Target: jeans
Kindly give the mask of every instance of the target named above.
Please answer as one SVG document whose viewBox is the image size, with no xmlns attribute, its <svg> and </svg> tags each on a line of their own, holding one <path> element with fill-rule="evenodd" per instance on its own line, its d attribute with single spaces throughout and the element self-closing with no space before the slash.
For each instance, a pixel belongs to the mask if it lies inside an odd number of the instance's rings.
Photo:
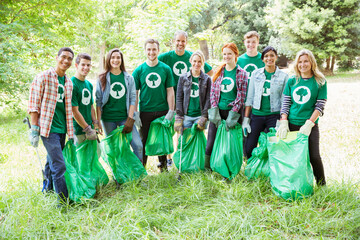
<svg viewBox="0 0 360 240">
<path fill-rule="evenodd" d="M 266 116 L 262 116 L 254 115 L 252 113 L 251 118 L 250 126 L 251 128 L 251 133 L 249 133 L 246 139 L 245 144 L 246 157 L 249 159 L 251 157 L 253 149 L 257 146 L 258 141 L 260 134 L 260 133 L 264 131 L 265 133 L 269 132 L 269 129 L 276 126 L 276 122 L 280 119 L 280 114 L 274 114 Z"/>
<path fill-rule="evenodd" d="M 65 202 L 68 197 L 68 191 L 65 179 L 64 174 L 66 170 L 65 161 L 62 152 L 65 144 L 65 140 L 66 134 L 50 133 L 48 138 L 41 136 L 44 146 L 47 152 L 47 161 L 45 167 L 45 174 L 49 181 L 49 185 L 46 190 L 48 191 L 53 189 L 54 186 L 55 192 L 58 194 L 60 199 Z"/>
<path fill-rule="evenodd" d="M 156 112 L 140 112 L 140 117 L 142 124 L 141 130 L 140 131 L 142 139 L 143 145 L 143 166 L 146 167 L 147 160 L 147 156 L 145 154 L 145 145 L 148 137 L 148 133 L 150 128 L 151 122 L 158 118 L 166 115 L 168 111 L 158 111 Z M 167 165 L 167 159 L 166 155 L 162 155 L 164 156 L 158 156 L 159 161 L 161 166 L 165 168 Z"/>
<path fill-rule="evenodd" d="M 184 115 L 184 119 L 183 124 L 184 129 L 187 128 L 191 128 L 193 124 L 198 122 L 201 117 L 202 116 L 194 117 L 189 117 L 191 116 Z"/>
<path fill-rule="evenodd" d="M 322 160 L 320 154 L 319 141 L 320 137 L 318 124 L 314 124 L 316 125 L 313 127 L 309 136 L 309 148 L 310 162 L 312 166 L 314 175 L 317 185 L 326 185 L 326 183 L 323 165 Z M 289 127 L 290 131 L 297 131 L 299 130 L 301 126 L 289 123 Z"/>
<path fill-rule="evenodd" d="M 143 158 L 143 144 L 142 144 L 140 136 L 134 124 L 132 132 L 132 140 L 130 144 L 132 148 L 134 153 L 138 158 L 141 162 Z M 107 122 L 103 121 L 102 122 L 104 129 L 105 135 L 107 136 L 114 130 L 119 126 L 121 126 L 125 124 L 126 120 L 122 120 L 122 121 L 111 122 Z"/>
</svg>

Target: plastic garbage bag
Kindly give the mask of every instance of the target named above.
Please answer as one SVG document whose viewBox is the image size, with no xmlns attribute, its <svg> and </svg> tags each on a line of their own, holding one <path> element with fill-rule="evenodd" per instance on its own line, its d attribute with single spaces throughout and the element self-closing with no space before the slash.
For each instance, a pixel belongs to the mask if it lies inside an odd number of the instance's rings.
<svg viewBox="0 0 360 240">
<path fill-rule="evenodd" d="M 204 132 L 197 128 L 197 122 L 191 127 L 193 128 L 188 128 L 183 131 L 183 135 L 179 137 L 178 148 L 176 152 L 173 157 L 174 162 L 176 167 L 180 170 L 180 161 L 181 163 L 181 172 L 191 173 L 192 172 L 197 172 L 204 169 L 205 154 L 206 144 L 206 138 Z M 181 150 L 181 139 L 182 141 L 182 153 Z M 181 153 L 181 162 L 180 159 L 180 151 Z"/>
<path fill-rule="evenodd" d="M 223 119 L 217 130 L 216 136 L 210 161 L 210 165 L 212 170 L 231 180 L 238 174 L 241 168 L 242 163 L 243 159 L 243 147 L 242 149 L 243 138 L 241 125 L 237 123 L 234 128 L 230 129 L 226 132 L 226 121 Z"/>
<path fill-rule="evenodd" d="M 147 156 L 159 156 L 166 155 L 170 154 L 174 152 L 173 139 L 171 138 L 175 135 L 174 126 L 174 120 L 171 122 L 165 119 L 165 115 L 161 117 L 156 119 L 151 123 L 149 131 L 147 140 L 145 146 L 145 151 Z"/>
<path fill-rule="evenodd" d="M 76 202 L 81 202 L 82 197 L 88 199 L 93 198 L 96 192 L 96 188 L 89 188 L 83 180 L 80 175 L 78 171 L 78 163 L 76 155 L 76 147 L 72 141 L 68 141 L 65 145 L 63 151 L 63 155 L 65 160 L 66 170 L 64 175 L 70 199 Z"/>
<path fill-rule="evenodd" d="M 77 146 L 76 154 L 78 162 L 78 169 L 79 173 L 86 184 L 91 188 L 95 188 L 100 186 L 104 186 L 110 181 L 105 170 L 99 161 L 99 157 L 97 151 L 97 144 L 98 144 L 96 140 L 86 140 Z"/>
<path fill-rule="evenodd" d="M 270 177 L 270 181 L 273 191 L 276 195 L 285 199 L 286 200 L 298 200 L 309 196 L 313 194 L 313 178 L 314 180 L 313 171 L 309 159 L 308 140 L 308 136 L 297 132 L 289 132 L 287 139 L 281 140 L 276 137 L 274 132 L 270 132 L 268 135 L 268 145 L 267 145 L 269 157 Z"/>
<path fill-rule="evenodd" d="M 260 133 L 259 142 L 259 146 L 253 149 L 251 158 L 249 158 L 247 162 L 247 166 L 245 168 L 245 175 L 249 180 L 252 179 L 256 179 L 260 177 L 263 178 L 268 178 L 270 174 L 269 170 L 269 166 L 267 144 L 267 135 L 264 131 Z"/>
<path fill-rule="evenodd" d="M 130 148 L 130 143 L 132 139 L 132 133 L 124 134 L 122 132 L 124 126 L 120 126 L 113 131 L 106 138 L 101 141 L 102 157 L 107 164 L 111 167 L 112 171 L 117 182 L 121 184 L 127 182 L 144 178 L 147 174 L 146 170 L 143 166 L 141 162 L 133 152 Z"/>
</svg>

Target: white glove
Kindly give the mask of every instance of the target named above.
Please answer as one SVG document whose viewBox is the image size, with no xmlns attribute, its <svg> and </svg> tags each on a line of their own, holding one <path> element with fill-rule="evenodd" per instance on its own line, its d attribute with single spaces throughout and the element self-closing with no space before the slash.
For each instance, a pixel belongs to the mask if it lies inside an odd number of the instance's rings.
<svg viewBox="0 0 360 240">
<path fill-rule="evenodd" d="M 138 112 L 134 112 L 134 113 L 133 117 L 135 121 L 135 125 L 139 130 L 142 126 L 142 123 L 140 117 L 140 113 Z"/>
<path fill-rule="evenodd" d="M 169 110 L 165 117 L 165 119 L 169 120 L 171 122 L 173 119 L 175 112 L 174 110 Z"/>
<path fill-rule="evenodd" d="M 246 137 L 248 136 L 248 133 L 251 133 L 250 120 L 248 117 L 244 117 L 242 124 L 242 127 L 245 138 Z"/>
<path fill-rule="evenodd" d="M 310 120 L 307 120 L 303 126 L 299 129 L 299 132 L 305 135 L 309 136 L 313 127 L 315 126 L 315 123 Z"/>
<path fill-rule="evenodd" d="M 281 139 L 285 139 L 287 137 L 287 133 L 289 132 L 288 120 L 281 120 L 279 121 L 280 123 L 276 133 L 276 136 L 280 137 Z"/>
</svg>

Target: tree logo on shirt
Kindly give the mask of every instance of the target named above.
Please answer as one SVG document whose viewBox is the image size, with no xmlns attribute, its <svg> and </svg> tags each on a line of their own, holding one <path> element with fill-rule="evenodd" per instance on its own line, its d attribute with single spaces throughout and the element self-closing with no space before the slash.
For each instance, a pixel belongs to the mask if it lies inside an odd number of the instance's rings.
<svg viewBox="0 0 360 240">
<path fill-rule="evenodd" d="M 263 92 L 262 96 L 267 97 L 265 96 L 270 96 L 270 82 L 272 81 L 268 80 L 265 80 L 264 86 L 263 88 Z"/>
<path fill-rule="evenodd" d="M 234 87 L 234 80 L 232 78 L 227 77 L 223 78 L 223 79 L 221 83 L 221 92 L 227 93 L 228 92 L 232 91 Z"/>
<path fill-rule="evenodd" d="M 146 76 L 146 80 L 145 80 L 148 87 L 152 88 L 156 88 L 160 85 L 161 81 L 161 78 L 159 74 L 154 72 L 151 73 Z"/>
<path fill-rule="evenodd" d="M 250 63 L 248 64 L 244 67 L 244 69 L 248 74 L 248 76 L 251 76 L 251 73 L 259 68 L 255 65 L 256 64 Z"/>
<path fill-rule="evenodd" d="M 65 89 L 63 85 L 59 83 L 58 86 L 57 102 L 58 102 L 62 103 L 65 95 L 64 92 L 65 94 Z"/>
<path fill-rule="evenodd" d="M 111 84 L 110 89 L 110 94 L 113 98 L 118 99 L 122 98 L 125 94 L 125 88 L 123 84 L 118 82 L 113 82 L 115 83 Z"/>
<path fill-rule="evenodd" d="M 310 97 L 311 97 L 311 93 L 308 87 L 304 86 L 299 86 L 301 87 L 297 87 L 293 92 L 293 97 L 294 101 L 298 104 L 304 104 L 309 101 Z"/>
<path fill-rule="evenodd" d="M 199 96 L 199 87 L 198 83 L 192 82 L 191 91 L 190 96 L 193 98 L 195 98 Z"/>
<path fill-rule="evenodd" d="M 188 71 L 188 68 L 184 61 L 180 61 L 176 62 L 173 66 L 173 72 L 178 76 L 180 76 Z"/>
<path fill-rule="evenodd" d="M 90 91 L 86 88 L 85 87 L 82 91 L 82 97 L 81 101 L 83 105 L 87 105 L 90 104 L 91 99 L 91 95 Z"/>
</svg>

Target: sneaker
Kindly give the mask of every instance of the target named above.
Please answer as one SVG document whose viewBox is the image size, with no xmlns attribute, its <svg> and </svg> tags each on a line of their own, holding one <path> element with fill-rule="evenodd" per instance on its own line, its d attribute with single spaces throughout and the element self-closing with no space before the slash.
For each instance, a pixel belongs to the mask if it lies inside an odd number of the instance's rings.
<svg viewBox="0 0 360 240">
<path fill-rule="evenodd" d="M 173 162 L 173 160 L 171 159 L 167 159 L 167 166 L 170 167 L 172 166 Z"/>
<path fill-rule="evenodd" d="M 164 164 L 164 165 L 160 163 L 158 163 L 157 167 L 159 168 L 161 173 L 164 172 L 168 172 L 167 164 Z"/>
</svg>

